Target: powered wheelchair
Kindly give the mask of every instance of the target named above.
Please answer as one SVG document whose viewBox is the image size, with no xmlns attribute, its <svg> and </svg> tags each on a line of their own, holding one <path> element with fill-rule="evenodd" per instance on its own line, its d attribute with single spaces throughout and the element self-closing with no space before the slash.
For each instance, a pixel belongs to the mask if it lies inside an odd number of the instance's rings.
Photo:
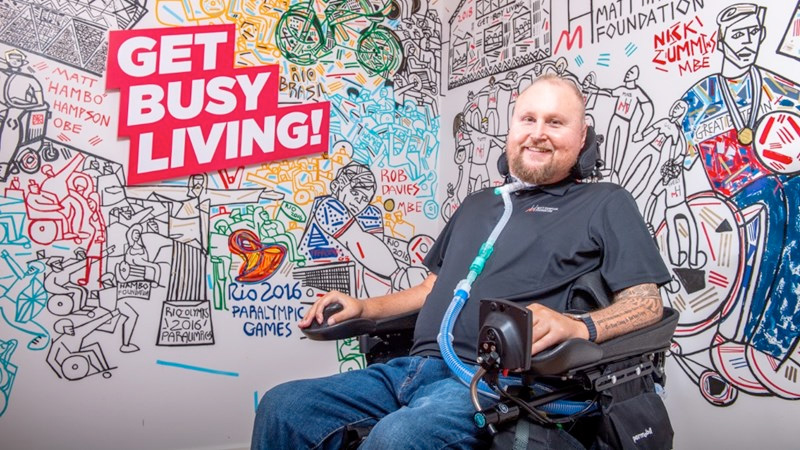
<svg viewBox="0 0 800 450">
<path fill-rule="evenodd" d="M 492 449 L 559 447 L 558 443 L 536 441 L 530 432 L 531 425 L 565 429 L 586 448 L 671 449 L 673 433 L 666 410 L 656 390 L 665 383 L 665 358 L 680 315 L 674 309 L 664 307 L 661 321 L 647 327 L 598 344 L 584 339 L 571 339 L 530 357 L 532 322 L 531 312 L 522 305 L 500 299 L 481 299 L 479 324 L 477 370 L 469 386 L 475 408 L 474 423 L 493 435 Z M 335 303 L 325 307 L 323 324 L 316 323 L 302 331 L 312 340 L 332 340 L 356 337 L 369 365 L 407 354 L 412 344 L 416 313 L 376 321 L 358 318 L 327 326 L 328 318 L 343 308 Z M 597 270 L 581 276 L 568 289 L 568 312 L 586 312 L 610 305 L 611 292 Z M 576 178 L 598 176 L 601 163 L 597 156 L 597 139 L 590 127 L 586 144 L 576 166 Z M 348 427 L 342 448 L 356 448 L 370 430 L 362 427 Z M 498 399 L 493 406 L 483 409 L 478 401 L 477 383 L 484 383 L 493 389 Z M 510 372 L 519 376 L 520 384 L 501 387 L 497 380 Z M 497 167 L 507 177 L 508 170 L 505 158 L 501 156 Z"/>
<path fill-rule="evenodd" d="M 527 448 L 519 444 L 528 440 L 526 427 L 532 422 L 547 426 L 567 428 L 587 448 L 621 448 L 626 449 L 671 448 L 672 431 L 666 411 L 655 389 L 665 383 L 664 367 L 666 354 L 680 314 L 670 308 L 664 308 L 662 319 L 656 324 L 598 344 L 582 339 L 571 339 L 530 357 L 531 312 L 520 305 L 499 299 L 485 299 L 480 302 L 479 369 L 475 374 L 496 389 L 501 399 L 487 410 L 476 406 L 475 424 L 496 435 L 492 448 Z M 331 325 L 316 325 L 303 331 L 312 340 L 334 340 L 358 336 L 359 345 L 369 364 L 383 362 L 395 357 L 406 355 L 411 345 L 416 313 L 376 321 L 358 318 Z M 599 274 L 593 271 L 573 283 L 571 307 L 575 311 L 587 311 L 589 305 L 606 306 L 608 302 Z M 369 428 L 351 427 L 346 432 L 345 449 L 355 448 L 369 432 Z M 497 388 L 498 375 L 510 370 L 519 375 L 522 383 L 505 389 Z M 559 414 L 559 402 L 577 398 L 571 404 L 583 405 L 578 412 Z M 339 304 L 326 306 L 323 323 L 342 308 Z M 476 398 L 476 382 L 473 378 L 471 393 Z"/>
</svg>

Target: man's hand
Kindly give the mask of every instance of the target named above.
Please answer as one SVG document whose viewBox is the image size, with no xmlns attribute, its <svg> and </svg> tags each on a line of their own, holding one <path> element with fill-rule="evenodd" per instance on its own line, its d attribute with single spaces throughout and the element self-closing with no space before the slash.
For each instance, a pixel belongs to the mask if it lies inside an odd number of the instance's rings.
<svg viewBox="0 0 800 450">
<path fill-rule="evenodd" d="M 332 315 L 328 320 L 328 324 L 331 325 L 348 319 L 361 317 L 363 310 L 363 301 L 359 300 L 337 291 L 331 291 L 316 301 L 298 324 L 299 328 L 307 328 L 315 321 L 320 324 L 323 324 L 323 311 L 326 306 L 333 303 L 340 303 L 343 307 L 342 311 Z"/>
<path fill-rule="evenodd" d="M 331 316 L 328 321 L 329 326 L 353 318 L 379 319 L 419 310 L 422 306 L 433 287 L 437 278 L 434 273 L 429 273 L 427 277 L 418 285 L 386 295 L 362 300 L 357 299 L 337 291 L 332 291 L 326 294 L 314 303 L 304 317 L 298 324 L 300 328 L 308 328 L 314 321 L 323 324 L 323 311 L 326 306 L 333 303 L 340 303 L 343 307 L 342 311 Z"/>
<path fill-rule="evenodd" d="M 565 341 L 571 338 L 578 338 L 589 339 L 589 332 L 584 323 L 566 316 L 538 303 L 532 303 L 526 307 L 533 312 L 533 336 L 532 341 L 531 354 L 534 355 L 541 351 Z"/>
</svg>

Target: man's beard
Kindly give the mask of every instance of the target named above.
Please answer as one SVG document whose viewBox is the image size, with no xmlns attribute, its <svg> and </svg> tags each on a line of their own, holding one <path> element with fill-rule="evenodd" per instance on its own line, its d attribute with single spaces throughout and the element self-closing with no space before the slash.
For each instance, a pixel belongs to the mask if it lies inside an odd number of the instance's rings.
<svg viewBox="0 0 800 450">
<path fill-rule="evenodd" d="M 555 173 L 555 165 L 551 162 L 545 165 L 541 165 L 534 167 L 529 167 L 524 164 L 523 157 L 524 152 L 520 151 L 510 158 L 509 165 L 511 174 L 520 180 L 530 184 L 538 185 L 546 183 L 551 180 Z"/>
</svg>

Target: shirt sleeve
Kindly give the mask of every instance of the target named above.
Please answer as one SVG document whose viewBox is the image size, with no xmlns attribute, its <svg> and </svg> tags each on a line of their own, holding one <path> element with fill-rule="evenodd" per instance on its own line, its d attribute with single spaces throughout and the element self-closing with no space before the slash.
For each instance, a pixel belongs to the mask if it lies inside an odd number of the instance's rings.
<svg viewBox="0 0 800 450">
<path fill-rule="evenodd" d="M 632 196 L 625 190 L 621 188 L 608 195 L 591 219 L 590 229 L 593 239 L 597 240 L 602 249 L 603 259 L 601 266 L 601 273 L 609 287 L 614 292 L 640 284 L 647 283 L 664 284 L 670 281 L 671 277 L 654 241 L 647 229 Z"/>
<path fill-rule="evenodd" d="M 457 208 L 430 249 L 423 262 L 424 266 L 433 273 L 438 275 L 440 269 L 443 263 L 448 245 L 453 233 L 453 230 L 463 207 L 463 202 L 462 205 Z"/>
</svg>

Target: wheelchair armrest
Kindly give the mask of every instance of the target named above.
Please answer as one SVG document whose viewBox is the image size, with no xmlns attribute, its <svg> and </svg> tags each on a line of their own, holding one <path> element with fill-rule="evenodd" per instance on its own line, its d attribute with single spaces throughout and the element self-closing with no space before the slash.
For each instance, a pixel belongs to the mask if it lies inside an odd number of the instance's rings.
<svg viewBox="0 0 800 450">
<path fill-rule="evenodd" d="M 603 358 L 603 350 L 600 345 L 584 339 L 577 338 L 573 338 L 545 350 L 531 357 L 531 367 L 529 371 L 538 375 L 556 375 L 565 373 L 571 369 L 595 364 Z"/>
<path fill-rule="evenodd" d="M 665 307 L 660 321 L 652 325 L 612 339 L 599 344 L 582 339 L 570 339 L 539 353 L 531 358 L 531 367 L 529 372 L 538 375 L 559 375 L 624 358 L 654 352 L 668 348 L 679 318 L 679 313 L 671 308 Z"/>
<path fill-rule="evenodd" d="M 676 329 L 679 318 L 679 313 L 675 310 L 668 307 L 664 307 L 662 317 L 660 321 L 652 325 L 615 338 L 600 344 L 603 350 L 603 361 L 612 360 L 659 350 L 669 348 L 671 339 Z"/>
<path fill-rule="evenodd" d="M 371 334 L 380 334 L 397 332 L 409 330 L 413 330 L 415 327 L 419 311 L 418 310 L 407 313 L 401 314 L 387 318 L 382 319 L 375 321 L 376 325 L 375 329 Z"/>
<path fill-rule="evenodd" d="M 418 311 L 408 313 L 377 320 L 361 318 L 349 319 L 333 325 L 327 325 L 328 318 L 342 309 L 341 305 L 337 303 L 332 303 L 323 310 L 323 324 L 313 322 L 311 326 L 301 330 L 310 340 L 334 340 L 348 338 L 363 335 L 372 335 L 397 332 L 415 328 Z"/>
</svg>

